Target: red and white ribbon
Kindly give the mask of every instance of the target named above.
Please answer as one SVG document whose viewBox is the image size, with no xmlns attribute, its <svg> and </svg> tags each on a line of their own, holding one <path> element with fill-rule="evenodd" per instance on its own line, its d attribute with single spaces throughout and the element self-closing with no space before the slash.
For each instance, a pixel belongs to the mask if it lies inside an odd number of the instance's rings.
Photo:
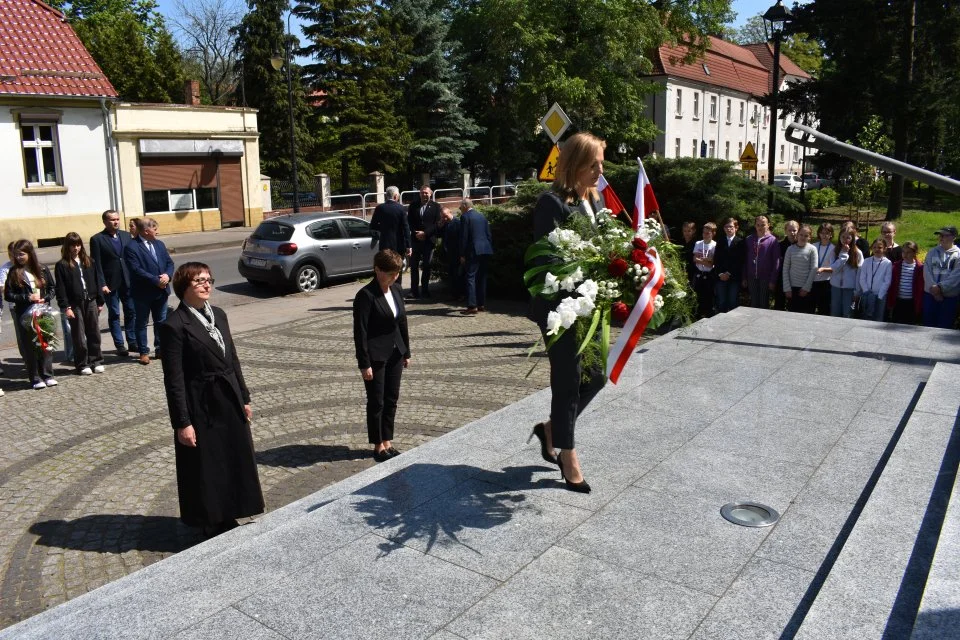
<svg viewBox="0 0 960 640">
<path fill-rule="evenodd" d="M 634 307 L 626 321 L 623 329 L 608 355 L 607 362 L 607 375 L 611 382 L 615 384 L 655 312 L 655 300 L 664 283 L 664 270 L 658 255 L 654 247 L 649 247 L 645 254 L 651 261 L 650 276 L 643 288 Z"/>
</svg>

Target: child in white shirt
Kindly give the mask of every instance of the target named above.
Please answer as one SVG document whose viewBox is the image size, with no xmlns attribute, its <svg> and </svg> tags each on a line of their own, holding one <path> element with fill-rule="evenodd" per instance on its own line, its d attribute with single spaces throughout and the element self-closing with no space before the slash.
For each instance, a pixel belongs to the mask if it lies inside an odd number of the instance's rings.
<svg viewBox="0 0 960 640">
<path fill-rule="evenodd" d="M 872 257 L 866 260 L 859 270 L 857 282 L 857 295 L 860 301 L 861 317 L 868 320 L 883 321 L 886 304 L 886 298 L 892 279 L 892 263 L 885 257 L 886 243 L 883 238 L 877 238 L 871 246 Z"/>
</svg>

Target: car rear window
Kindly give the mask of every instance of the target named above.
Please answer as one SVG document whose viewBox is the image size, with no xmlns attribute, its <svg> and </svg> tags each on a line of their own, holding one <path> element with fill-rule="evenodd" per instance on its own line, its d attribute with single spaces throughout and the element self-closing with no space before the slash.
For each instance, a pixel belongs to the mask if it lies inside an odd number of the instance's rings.
<svg viewBox="0 0 960 640">
<path fill-rule="evenodd" d="M 271 221 L 263 221 L 257 228 L 253 234 L 254 239 L 270 241 L 287 241 L 292 237 L 294 230 L 292 226 Z"/>
</svg>

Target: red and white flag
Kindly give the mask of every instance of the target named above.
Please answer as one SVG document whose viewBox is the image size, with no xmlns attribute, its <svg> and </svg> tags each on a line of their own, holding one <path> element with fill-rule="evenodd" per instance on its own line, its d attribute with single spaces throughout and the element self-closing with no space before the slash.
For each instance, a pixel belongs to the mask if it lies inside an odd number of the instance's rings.
<svg viewBox="0 0 960 640">
<path fill-rule="evenodd" d="M 638 158 L 639 168 L 637 188 L 635 197 L 633 221 L 634 229 L 637 229 L 644 219 L 655 212 L 659 211 L 659 207 L 650 182 L 646 174 L 642 161 Z"/>
<path fill-rule="evenodd" d="M 626 210 L 624 206 L 614 191 L 612 187 L 601 174 L 598 181 L 597 188 L 604 199 L 605 207 L 611 210 L 611 215 L 615 217 Z"/>
<path fill-rule="evenodd" d="M 656 249 L 649 246 L 645 252 L 651 263 L 649 277 L 638 297 L 636 304 L 629 315 L 619 336 L 608 355 L 607 362 L 607 377 L 615 384 L 656 310 L 655 302 L 660 290 L 664 284 L 664 270 Z"/>
</svg>

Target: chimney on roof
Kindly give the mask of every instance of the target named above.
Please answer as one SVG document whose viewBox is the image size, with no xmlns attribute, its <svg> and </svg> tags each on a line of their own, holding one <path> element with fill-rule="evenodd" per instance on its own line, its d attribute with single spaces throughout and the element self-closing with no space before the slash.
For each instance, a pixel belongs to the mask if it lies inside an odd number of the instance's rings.
<svg viewBox="0 0 960 640">
<path fill-rule="evenodd" d="M 197 106 L 201 104 L 200 97 L 200 88 L 199 81 L 195 80 L 187 80 L 184 85 L 184 104 L 191 106 Z"/>
</svg>

